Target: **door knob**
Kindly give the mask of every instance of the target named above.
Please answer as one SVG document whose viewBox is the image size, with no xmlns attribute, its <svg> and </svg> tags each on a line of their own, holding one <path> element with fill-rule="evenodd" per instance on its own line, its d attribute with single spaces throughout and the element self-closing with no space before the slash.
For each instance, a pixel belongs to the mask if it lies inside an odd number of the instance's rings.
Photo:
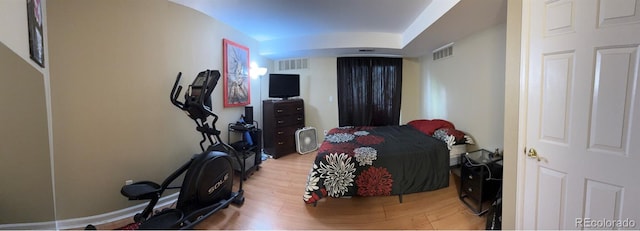
<svg viewBox="0 0 640 231">
<path fill-rule="evenodd" d="M 541 159 L 537 152 L 534 148 L 530 148 L 528 152 L 527 151 L 527 155 L 529 158 L 536 159 L 537 161 L 541 161 Z"/>
</svg>

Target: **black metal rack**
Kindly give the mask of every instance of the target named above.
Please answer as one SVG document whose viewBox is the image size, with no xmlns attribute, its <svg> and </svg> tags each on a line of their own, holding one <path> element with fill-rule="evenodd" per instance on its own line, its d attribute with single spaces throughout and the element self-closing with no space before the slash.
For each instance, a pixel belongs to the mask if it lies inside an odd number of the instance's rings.
<svg viewBox="0 0 640 231">
<path fill-rule="evenodd" d="M 262 130 L 258 128 L 257 122 L 255 120 L 252 124 L 240 123 L 232 123 L 228 124 L 228 142 L 237 152 L 240 156 L 243 162 L 244 168 L 243 180 L 247 180 L 252 173 L 259 170 L 262 159 Z M 241 172 L 242 168 L 239 163 L 233 163 L 234 171 Z M 238 134 L 233 137 L 236 138 L 240 136 L 236 142 L 231 143 L 232 134 Z M 246 137 L 248 132 L 248 137 Z"/>
</svg>

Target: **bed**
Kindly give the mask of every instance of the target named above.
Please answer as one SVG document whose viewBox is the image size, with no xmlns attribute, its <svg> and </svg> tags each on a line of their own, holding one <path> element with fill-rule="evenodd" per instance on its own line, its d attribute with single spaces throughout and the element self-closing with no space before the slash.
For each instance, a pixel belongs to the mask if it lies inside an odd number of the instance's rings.
<svg viewBox="0 0 640 231">
<path fill-rule="evenodd" d="M 433 126 L 432 120 L 427 123 L 411 123 L 407 125 L 374 127 L 342 127 L 331 129 L 326 135 L 324 140 L 319 149 L 308 177 L 303 200 L 308 204 L 314 204 L 319 200 L 326 197 L 374 196 L 400 195 L 400 202 L 403 194 L 427 191 L 448 187 L 449 183 L 449 148 L 447 142 L 433 136 L 435 130 L 442 129 L 441 125 Z"/>
</svg>

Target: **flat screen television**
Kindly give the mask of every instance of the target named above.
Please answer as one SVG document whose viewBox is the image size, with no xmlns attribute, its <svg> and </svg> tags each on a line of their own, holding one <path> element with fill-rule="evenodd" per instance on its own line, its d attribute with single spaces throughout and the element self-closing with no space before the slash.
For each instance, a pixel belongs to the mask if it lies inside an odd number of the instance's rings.
<svg viewBox="0 0 640 231">
<path fill-rule="evenodd" d="M 291 97 L 295 97 L 300 95 L 300 74 L 269 74 L 269 98 L 276 98 L 287 99 Z"/>
</svg>

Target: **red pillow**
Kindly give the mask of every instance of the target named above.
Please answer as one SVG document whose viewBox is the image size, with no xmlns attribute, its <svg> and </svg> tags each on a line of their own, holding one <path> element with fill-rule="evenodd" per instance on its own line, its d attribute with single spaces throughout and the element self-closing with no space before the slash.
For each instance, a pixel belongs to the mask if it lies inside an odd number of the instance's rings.
<svg viewBox="0 0 640 231">
<path fill-rule="evenodd" d="M 439 119 L 429 120 L 424 119 L 420 120 L 414 120 L 409 122 L 408 125 L 412 126 L 418 130 L 426 134 L 432 136 L 435 131 L 436 130 L 442 128 L 448 128 L 455 129 L 454 125 L 450 122 L 445 120 Z"/>
</svg>

